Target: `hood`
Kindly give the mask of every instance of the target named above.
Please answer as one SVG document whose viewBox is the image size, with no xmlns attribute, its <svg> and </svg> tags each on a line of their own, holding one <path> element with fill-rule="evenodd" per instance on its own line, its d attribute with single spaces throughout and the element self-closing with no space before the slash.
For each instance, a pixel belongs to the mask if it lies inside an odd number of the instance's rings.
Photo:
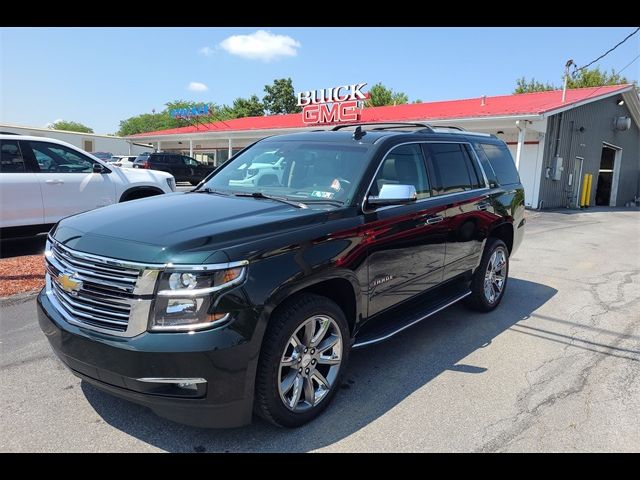
<svg viewBox="0 0 640 480">
<path fill-rule="evenodd" d="M 54 238 L 73 249 L 102 256 L 147 263 L 214 263 L 232 261 L 222 251 L 224 247 L 252 241 L 261 237 L 270 237 L 275 231 L 282 233 L 317 223 L 328 214 L 328 210 L 301 209 L 271 200 L 237 197 L 223 197 L 215 194 L 179 192 L 147 198 L 100 208 L 63 219 L 53 231 Z"/>
</svg>

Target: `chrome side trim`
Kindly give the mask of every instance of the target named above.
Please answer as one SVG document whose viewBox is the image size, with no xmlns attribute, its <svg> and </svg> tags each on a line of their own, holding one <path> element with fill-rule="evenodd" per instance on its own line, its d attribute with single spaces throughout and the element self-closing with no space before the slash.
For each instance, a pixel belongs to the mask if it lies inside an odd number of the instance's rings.
<svg viewBox="0 0 640 480">
<path fill-rule="evenodd" d="M 207 383 L 207 380 L 203 378 L 168 378 L 160 377 L 156 378 L 152 377 L 144 377 L 142 378 L 137 378 L 136 380 L 141 382 L 150 383 L 163 383 L 176 384 L 180 383 L 193 384 L 200 384 Z"/>
<path fill-rule="evenodd" d="M 398 329 L 380 337 L 369 340 L 361 343 L 357 342 L 357 337 L 355 343 L 353 344 L 352 349 L 359 348 L 378 343 L 388 339 L 400 332 L 418 323 L 465 298 L 473 292 L 468 291 L 452 300 L 442 306 L 422 317 L 416 319 L 408 324 L 403 326 Z"/>
</svg>

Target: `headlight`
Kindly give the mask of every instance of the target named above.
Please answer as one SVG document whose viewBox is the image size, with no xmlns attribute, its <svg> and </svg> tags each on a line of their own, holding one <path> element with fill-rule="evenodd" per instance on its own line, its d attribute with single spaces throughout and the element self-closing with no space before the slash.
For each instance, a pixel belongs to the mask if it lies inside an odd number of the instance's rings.
<svg viewBox="0 0 640 480">
<path fill-rule="evenodd" d="M 176 184 L 175 179 L 173 176 L 166 179 L 167 183 L 171 190 L 171 191 L 175 192 L 176 190 Z"/>
<path fill-rule="evenodd" d="M 252 177 L 258 174 L 259 170 L 257 169 L 248 169 L 247 172 L 247 177 Z"/>
<path fill-rule="evenodd" d="M 191 269 L 170 268 L 161 274 L 155 303 L 154 314 L 151 324 L 151 331 L 188 331 L 206 329 L 220 324 L 228 320 L 228 312 L 214 312 L 215 301 L 219 296 L 221 292 L 243 283 L 246 277 L 247 261 L 226 264 L 223 268 L 210 270 L 205 267 L 195 267 Z"/>
</svg>

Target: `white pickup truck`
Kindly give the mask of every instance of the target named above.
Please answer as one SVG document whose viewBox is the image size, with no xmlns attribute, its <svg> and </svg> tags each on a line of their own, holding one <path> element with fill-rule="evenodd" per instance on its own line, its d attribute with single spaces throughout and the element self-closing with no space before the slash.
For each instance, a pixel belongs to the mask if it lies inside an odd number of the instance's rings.
<svg viewBox="0 0 640 480">
<path fill-rule="evenodd" d="M 175 178 L 168 173 L 150 170 L 124 169 L 112 166 L 68 143 L 49 138 L 8 134 L 0 134 L 0 238 L 32 234 L 48 230 L 54 224 L 64 217 L 107 205 L 175 191 Z"/>
</svg>

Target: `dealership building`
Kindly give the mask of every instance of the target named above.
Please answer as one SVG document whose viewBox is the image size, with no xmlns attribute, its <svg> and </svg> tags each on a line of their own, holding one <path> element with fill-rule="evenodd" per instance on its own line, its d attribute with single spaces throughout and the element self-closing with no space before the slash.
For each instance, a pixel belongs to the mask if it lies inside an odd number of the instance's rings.
<svg viewBox="0 0 640 480">
<path fill-rule="evenodd" d="M 526 192 L 525 204 L 531 208 L 577 208 L 581 203 L 581 193 L 585 175 L 593 175 L 589 205 L 624 206 L 636 201 L 640 194 L 640 100 L 635 85 L 617 85 L 530 93 L 368 108 L 362 108 L 362 102 L 349 102 L 349 123 L 388 122 L 425 122 L 432 125 L 460 127 L 467 130 L 492 134 L 505 141 L 511 151 Z M 326 128 L 340 121 L 339 114 L 323 119 L 307 110 L 325 102 L 321 100 L 304 108 L 302 114 L 292 114 L 241 118 L 210 123 L 195 123 L 190 126 L 140 134 L 128 137 L 131 142 L 152 144 L 155 150 L 179 152 L 205 162 L 219 165 L 228 159 L 230 155 L 259 139 L 273 135 Z M 327 110 L 333 112 L 335 100 Z"/>
<path fill-rule="evenodd" d="M 150 151 L 150 146 L 135 141 L 112 135 L 103 135 L 91 133 L 77 132 L 36 127 L 32 127 L 10 124 L 0 123 L 0 133 L 7 133 L 57 139 L 71 144 L 88 152 L 106 152 L 116 155 L 137 155 L 145 151 Z"/>
</svg>

